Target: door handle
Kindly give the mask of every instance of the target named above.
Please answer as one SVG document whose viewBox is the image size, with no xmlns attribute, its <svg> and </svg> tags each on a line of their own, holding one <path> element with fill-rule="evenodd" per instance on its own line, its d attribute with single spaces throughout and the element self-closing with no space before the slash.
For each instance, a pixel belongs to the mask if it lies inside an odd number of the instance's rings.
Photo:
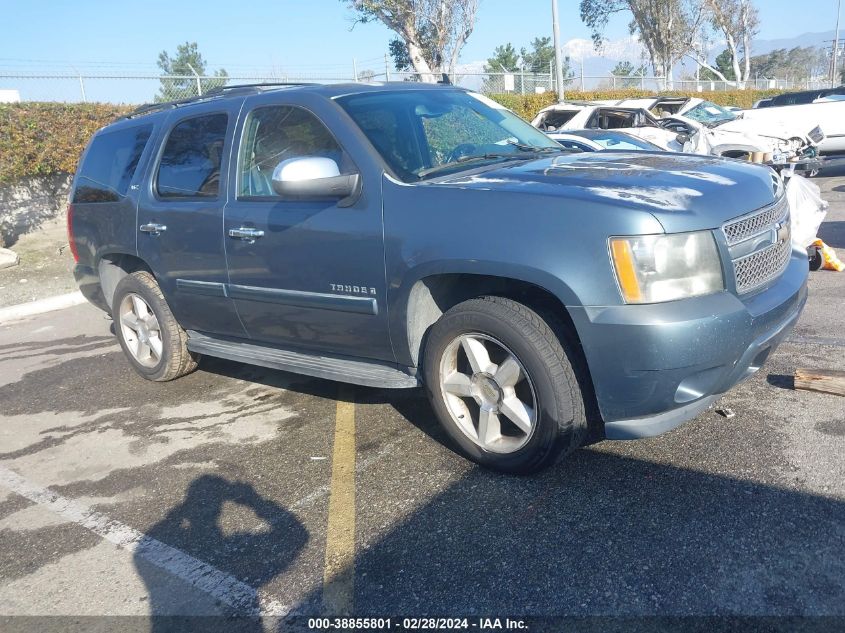
<svg viewBox="0 0 845 633">
<path fill-rule="evenodd" d="M 139 231 L 154 235 L 158 235 L 163 232 L 167 230 L 166 225 L 153 223 L 144 224 L 139 227 Z"/>
<path fill-rule="evenodd" d="M 262 230 L 249 227 L 242 227 L 235 229 L 230 229 L 228 232 L 229 237 L 236 239 L 240 239 L 249 243 L 254 243 L 256 239 L 260 238 L 264 236 L 264 231 Z"/>
</svg>

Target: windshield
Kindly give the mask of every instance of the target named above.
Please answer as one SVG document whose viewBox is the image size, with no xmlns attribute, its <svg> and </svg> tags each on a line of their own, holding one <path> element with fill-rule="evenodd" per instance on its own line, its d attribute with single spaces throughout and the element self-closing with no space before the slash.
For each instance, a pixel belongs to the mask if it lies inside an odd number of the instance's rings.
<svg viewBox="0 0 845 633">
<path fill-rule="evenodd" d="M 561 146 L 511 112 L 486 97 L 473 93 L 446 89 L 442 90 L 399 90 L 344 96 L 336 100 L 355 122 L 398 177 L 406 182 L 415 182 L 431 176 L 475 167 L 485 163 L 530 158 L 541 152 L 566 151 Z"/>
<path fill-rule="evenodd" d="M 714 127 L 722 123 L 733 120 L 737 118 L 736 114 L 714 103 L 708 101 L 704 101 L 682 114 L 686 117 L 702 123 L 708 127 Z"/>
</svg>

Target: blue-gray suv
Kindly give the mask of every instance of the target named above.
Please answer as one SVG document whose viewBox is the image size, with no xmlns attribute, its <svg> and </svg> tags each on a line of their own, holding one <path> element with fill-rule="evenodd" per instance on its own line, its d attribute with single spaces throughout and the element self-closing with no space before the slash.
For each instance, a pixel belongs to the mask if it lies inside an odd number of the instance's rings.
<svg viewBox="0 0 845 633">
<path fill-rule="evenodd" d="M 487 97 L 447 85 L 397 84 L 233 86 L 187 101 L 147 106 L 97 132 L 86 149 L 73 183 L 68 218 L 77 282 L 90 301 L 112 315 L 118 340 L 133 367 L 148 380 L 169 381 L 195 369 L 202 354 L 328 379 L 383 388 L 425 387 L 437 417 L 465 456 L 487 466 L 509 472 L 533 472 L 593 438 L 627 439 L 656 435 L 696 416 L 728 389 L 757 370 L 796 322 L 806 300 L 807 254 L 791 249 L 789 212 L 780 178 L 766 167 L 720 158 L 653 152 L 587 154 L 568 151 Z"/>
</svg>

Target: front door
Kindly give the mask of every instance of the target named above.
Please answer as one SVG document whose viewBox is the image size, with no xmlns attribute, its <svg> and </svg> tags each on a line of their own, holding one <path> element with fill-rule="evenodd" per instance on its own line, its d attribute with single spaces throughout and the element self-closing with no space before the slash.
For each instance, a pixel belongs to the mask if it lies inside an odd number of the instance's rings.
<svg viewBox="0 0 845 633">
<path fill-rule="evenodd" d="M 240 102 L 231 100 L 228 104 L 218 103 L 199 108 L 192 107 L 189 116 L 176 109 L 168 120 L 163 146 L 157 161 L 153 163 L 148 189 L 142 193 L 138 216 L 138 253 L 151 267 L 177 320 L 186 329 L 238 337 L 246 336 L 232 301 L 226 293 L 227 276 L 223 235 L 223 211 L 227 180 L 220 175 L 225 174 Z"/>
<path fill-rule="evenodd" d="M 367 186 L 351 206 L 339 205 L 337 199 L 284 198 L 276 194 L 271 183 L 274 168 L 284 160 L 312 156 L 335 160 L 341 173 L 353 173 L 359 170 L 322 121 L 308 109 L 294 105 L 263 105 L 259 103 L 244 117 L 237 167 L 230 183 L 232 189 L 225 210 L 226 249 L 229 275 L 228 292 L 251 339 L 293 349 L 360 356 L 393 362 L 388 332 L 380 192 Z"/>
</svg>

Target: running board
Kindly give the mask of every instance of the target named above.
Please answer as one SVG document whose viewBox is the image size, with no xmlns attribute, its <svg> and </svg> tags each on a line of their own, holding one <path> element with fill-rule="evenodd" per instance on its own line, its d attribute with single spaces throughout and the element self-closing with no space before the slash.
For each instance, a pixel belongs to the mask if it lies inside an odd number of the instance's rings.
<svg viewBox="0 0 845 633">
<path fill-rule="evenodd" d="M 418 379 L 395 366 L 374 361 L 366 361 L 297 352 L 244 342 L 216 338 L 193 331 L 188 331 L 187 347 L 191 351 L 206 355 L 319 378 L 372 387 L 385 388 L 413 388 L 419 385 Z"/>
</svg>

